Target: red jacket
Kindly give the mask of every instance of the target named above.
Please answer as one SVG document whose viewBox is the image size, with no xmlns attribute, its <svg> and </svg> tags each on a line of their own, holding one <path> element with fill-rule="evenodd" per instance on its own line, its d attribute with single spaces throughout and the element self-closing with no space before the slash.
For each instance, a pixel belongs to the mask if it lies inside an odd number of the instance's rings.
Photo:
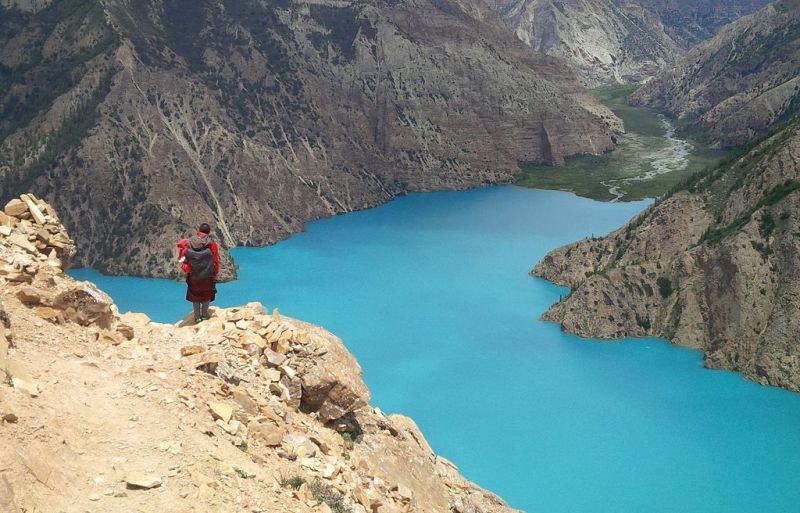
<svg viewBox="0 0 800 513">
<path fill-rule="evenodd" d="M 192 273 L 188 262 L 185 258 L 185 252 L 188 247 L 188 239 L 181 239 L 177 244 L 179 252 L 178 258 L 182 271 L 187 274 Z M 214 241 L 208 246 L 212 253 L 215 272 L 214 275 L 217 276 L 220 270 L 218 244 Z M 206 235 L 198 231 L 197 235 L 201 236 Z"/>
</svg>

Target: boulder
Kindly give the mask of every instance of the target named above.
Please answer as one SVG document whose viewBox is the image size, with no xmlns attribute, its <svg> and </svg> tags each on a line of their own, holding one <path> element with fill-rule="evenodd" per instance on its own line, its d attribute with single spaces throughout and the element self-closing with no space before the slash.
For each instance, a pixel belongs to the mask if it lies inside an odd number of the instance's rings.
<svg viewBox="0 0 800 513">
<path fill-rule="evenodd" d="M 242 347 L 246 348 L 249 346 L 254 346 L 262 351 L 266 346 L 266 341 L 261 337 L 255 333 L 251 331 L 246 331 L 242 333 L 240 339 L 240 343 Z M 246 321 L 237 321 L 240 322 L 248 322 Z"/>
<path fill-rule="evenodd" d="M 145 313 L 126 312 L 120 316 L 120 321 L 124 324 L 133 327 L 144 327 L 148 325 L 151 321 L 149 317 Z"/>
<path fill-rule="evenodd" d="M 278 425 L 268 419 L 262 418 L 255 419 L 248 424 L 248 431 L 249 435 L 252 439 L 257 440 L 270 447 L 280 446 L 286 434 L 286 428 Z"/>
<path fill-rule="evenodd" d="M 243 389 L 235 389 L 232 394 L 232 398 L 247 415 L 256 415 L 259 411 L 259 407 L 258 405 L 247 391 Z"/>
<path fill-rule="evenodd" d="M 270 366 L 277 367 L 281 365 L 286 362 L 287 358 L 286 356 L 280 353 L 273 351 L 270 349 L 264 349 L 264 355 Z"/>
<path fill-rule="evenodd" d="M 132 340 L 135 336 L 135 329 L 132 325 L 120 322 L 118 322 L 116 328 L 117 332 L 127 340 Z"/>
<path fill-rule="evenodd" d="M 0 227 L 11 228 L 15 226 L 17 222 L 15 218 L 8 215 L 3 212 L 0 212 Z"/>
<path fill-rule="evenodd" d="M 45 320 L 55 323 L 63 323 L 64 319 L 62 313 L 57 310 L 47 306 L 39 306 L 34 308 L 34 311 L 37 316 Z"/>
<path fill-rule="evenodd" d="M 41 290 L 32 286 L 25 286 L 17 290 L 15 295 L 19 300 L 22 303 L 27 306 L 33 306 L 45 304 L 49 302 L 46 297 L 46 294 Z"/>
<path fill-rule="evenodd" d="M 233 414 L 233 407 L 229 405 L 222 403 L 217 402 L 208 403 L 209 409 L 213 417 L 227 423 L 229 422 Z"/>
<path fill-rule="evenodd" d="M 281 377 L 281 372 L 277 369 L 267 369 L 264 373 L 266 380 L 270 382 L 276 382 L 280 381 Z"/>
<path fill-rule="evenodd" d="M 318 412 L 322 422 L 339 418 L 368 404 L 370 397 L 370 393 L 362 379 L 362 370 L 352 354 L 346 349 L 341 340 L 328 332 L 319 328 L 312 328 L 316 332 L 304 349 L 306 350 L 293 361 L 297 376 L 302 385 L 302 393 L 301 410 L 308 412 Z"/>
<path fill-rule="evenodd" d="M 190 346 L 185 346 L 180 349 L 180 353 L 182 357 L 185 357 L 201 353 L 205 351 L 205 347 L 198 345 L 188 345 Z"/>
<path fill-rule="evenodd" d="M 287 450 L 298 458 L 313 458 L 318 453 L 319 449 L 308 437 L 300 433 L 290 433 L 283 437 L 282 443 Z"/>
<path fill-rule="evenodd" d="M 108 346 L 106 345 L 116 346 L 120 345 L 125 339 L 119 334 L 115 332 L 104 330 L 96 333 L 95 336 L 95 343 L 101 346 Z"/>
<path fill-rule="evenodd" d="M 32 195 L 25 194 L 21 196 L 21 197 L 28 209 L 33 219 L 37 224 L 42 225 L 46 225 L 46 220 L 44 215 Z"/>
<path fill-rule="evenodd" d="M 31 254 L 35 255 L 39 254 L 38 249 L 30 242 L 26 236 L 20 233 L 13 233 L 8 236 L 8 240 L 13 244 L 18 247 L 26 251 Z"/>
<path fill-rule="evenodd" d="M 4 209 L 4 213 L 8 216 L 14 217 L 18 217 L 28 211 L 28 207 L 25 202 L 20 199 L 12 199 L 5 205 Z"/>
<path fill-rule="evenodd" d="M 147 474 L 139 472 L 133 472 L 126 475 L 125 481 L 128 488 L 135 489 L 152 489 L 161 486 L 162 482 L 159 477 L 151 474 Z"/>
<path fill-rule="evenodd" d="M 66 319 L 83 326 L 96 325 L 104 329 L 113 330 L 116 320 L 116 309 L 110 297 L 97 289 L 91 282 L 73 282 L 69 289 L 58 294 L 53 301 L 53 306 L 63 311 Z"/>
<path fill-rule="evenodd" d="M 299 378 L 291 379 L 287 377 L 283 377 L 280 382 L 288 393 L 288 396 L 284 399 L 288 407 L 295 409 L 299 409 L 302 402 L 302 393 L 303 395 L 302 383 Z"/>
</svg>

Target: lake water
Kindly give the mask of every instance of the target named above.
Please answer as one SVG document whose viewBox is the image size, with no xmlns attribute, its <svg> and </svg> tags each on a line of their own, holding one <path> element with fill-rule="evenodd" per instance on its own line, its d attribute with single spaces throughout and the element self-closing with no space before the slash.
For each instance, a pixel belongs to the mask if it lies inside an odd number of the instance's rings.
<svg viewBox="0 0 800 513">
<path fill-rule="evenodd" d="M 601 203 L 560 192 L 501 187 L 462 192 L 411 195 L 375 209 L 310 223 L 307 231 L 269 248 L 234 250 L 241 269 L 239 281 L 220 286 L 220 305 L 229 306 L 257 300 L 284 313 L 324 326 L 339 335 L 360 361 L 375 404 L 387 412 L 400 412 L 414 417 L 436 451 L 455 462 L 466 476 L 530 513 L 796 513 L 800 511 L 800 394 L 762 387 L 730 372 L 704 370 L 701 354 L 651 339 L 608 342 L 584 340 L 561 332 L 557 325 L 536 320 L 566 290 L 526 274 L 549 249 L 588 235 L 608 233 L 645 207 L 646 203 Z M 72 275 L 94 281 L 114 297 L 121 309 L 147 312 L 154 320 L 173 321 L 189 312 L 182 284 L 169 281 L 103 277 L 90 270 L 75 270 Z"/>
</svg>

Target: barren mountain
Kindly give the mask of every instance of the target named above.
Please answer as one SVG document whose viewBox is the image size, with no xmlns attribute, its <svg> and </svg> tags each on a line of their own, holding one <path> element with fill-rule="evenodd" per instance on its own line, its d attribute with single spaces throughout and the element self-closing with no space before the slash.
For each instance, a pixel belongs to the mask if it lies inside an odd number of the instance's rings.
<svg viewBox="0 0 800 513">
<path fill-rule="evenodd" d="M 592 86 L 614 83 L 638 82 L 657 73 L 671 63 L 692 44 L 711 36 L 722 26 L 767 4 L 767 0 L 716 0 L 710 2 L 631 0 L 485 0 L 497 11 L 522 40 L 538 51 L 565 59 L 579 75 L 585 84 Z"/>
<path fill-rule="evenodd" d="M 360 366 L 338 338 L 321 328 L 265 310 L 257 302 L 233 309 L 215 309 L 211 319 L 198 325 L 185 321 L 175 326 L 150 322 L 144 314 L 120 314 L 109 298 L 90 283 L 75 281 L 60 270 L 76 249 L 51 206 L 30 195 L 11 201 L 0 217 L 0 512 L 101 513 L 216 513 L 224 511 L 302 513 L 513 513 L 499 498 L 464 479 L 453 464 L 433 452 L 412 418 L 386 414 L 369 404 L 370 394 L 362 379 Z"/>
<path fill-rule="evenodd" d="M 638 90 L 630 99 L 633 103 L 667 111 L 683 119 L 703 132 L 711 142 L 723 147 L 742 145 L 774 125 L 785 121 L 800 110 L 800 0 L 782 0 L 727 26 L 714 38 L 692 49 L 672 67 Z"/>
<path fill-rule="evenodd" d="M 0 200 L 29 189 L 53 202 L 82 249 L 78 263 L 109 272 L 163 277 L 175 271 L 170 261 L 175 240 L 203 220 L 213 220 L 217 237 L 225 246 L 270 244 L 302 229 L 305 221 L 373 206 L 410 191 L 463 188 L 512 180 L 519 160 L 558 163 L 573 153 L 598 154 L 611 148 L 620 120 L 584 92 L 565 65 L 534 53 L 510 34 L 489 8 L 477 0 L 345 2 L 230 0 L 58 0 L 42 10 L 5 9 L 0 14 Z"/>
<path fill-rule="evenodd" d="M 606 338 L 653 336 L 666 338 L 677 344 L 703 350 L 707 367 L 732 369 L 762 383 L 800 391 L 800 240 L 800 119 L 714 168 L 694 177 L 675 193 L 661 200 L 620 229 L 603 238 L 586 240 L 552 251 L 534 268 L 534 274 L 572 288 L 570 295 L 552 307 L 544 317 L 560 323 L 566 330 L 582 336 Z"/>
</svg>

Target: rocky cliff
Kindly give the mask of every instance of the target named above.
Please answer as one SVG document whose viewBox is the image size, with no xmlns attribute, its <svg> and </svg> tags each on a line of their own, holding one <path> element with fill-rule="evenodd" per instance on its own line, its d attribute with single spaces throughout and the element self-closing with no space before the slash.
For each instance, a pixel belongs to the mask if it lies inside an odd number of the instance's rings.
<svg viewBox="0 0 800 513">
<path fill-rule="evenodd" d="M 77 262 L 110 273 L 164 276 L 174 272 L 171 251 L 177 238 L 199 222 L 212 219 L 217 237 L 225 246 L 270 244 L 302 229 L 305 221 L 373 206 L 410 191 L 463 188 L 512 180 L 520 160 L 558 163 L 573 153 L 600 153 L 611 148 L 620 120 L 584 92 L 565 65 L 534 53 L 510 34 L 491 10 L 478 0 L 334 1 L 183 0 L 130 2 L 121 0 L 58 0 L 41 10 L 4 9 L 0 19 L 0 202 L 30 189 L 56 206 L 82 251 Z"/>
<path fill-rule="evenodd" d="M 150 322 L 144 314 L 120 314 L 108 296 L 88 282 L 76 282 L 61 271 L 75 249 L 51 206 L 28 194 L 10 204 L 0 218 L 0 440 L 0 512 L 130 512 L 157 513 L 240 511 L 359 513 L 512 513 L 500 499 L 462 478 L 454 464 L 434 454 L 412 419 L 399 415 L 387 415 L 369 404 L 370 394 L 362 380 L 360 366 L 338 338 L 323 329 L 264 309 L 256 303 L 237 308 L 213 310 L 212 318 L 198 325 L 186 321 L 174 326 Z"/>
<path fill-rule="evenodd" d="M 534 274 L 572 288 L 571 294 L 548 310 L 544 318 L 560 322 L 565 330 L 587 337 L 608 338 L 654 336 L 666 338 L 677 344 L 703 350 L 707 367 L 732 369 L 762 383 L 800 391 L 800 232 L 800 120 L 795 119 L 791 124 L 723 162 L 719 167 L 696 175 L 674 193 L 661 200 L 620 229 L 603 238 L 586 240 L 552 251 L 533 269 Z"/>
<path fill-rule="evenodd" d="M 486 0 L 504 19 L 520 39 L 538 51 L 561 58 L 570 64 L 586 85 L 595 86 L 613 83 L 635 83 L 653 75 L 670 64 L 691 45 L 713 35 L 721 26 L 766 5 L 767 0 L 748 0 L 697 2 L 693 1 L 611 0 Z"/>
<path fill-rule="evenodd" d="M 727 147 L 744 144 L 776 124 L 784 122 L 800 110 L 800 0 L 781 0 L 726 27 L 714 38 L 692 49 L 672 67 L 638 90 L 631 98 L 632 103 L 670 112 L 700 130 L 703 135 L 718 146 Z"/>
</svg>

